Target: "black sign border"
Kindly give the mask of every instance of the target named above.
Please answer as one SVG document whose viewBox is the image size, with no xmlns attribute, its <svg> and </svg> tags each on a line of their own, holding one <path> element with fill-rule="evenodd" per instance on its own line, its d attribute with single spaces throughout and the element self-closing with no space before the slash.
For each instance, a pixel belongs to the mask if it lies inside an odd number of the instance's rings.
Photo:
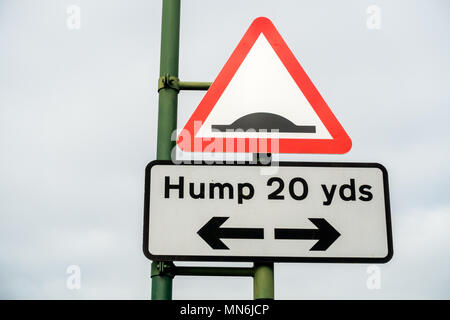
<svg viewBox="0 0 450 320">
<path fill-rule="evenodd" d="M 276 166 L 293 167 L 337 167 L 376 168 L 381 169 L 383 176 L 383 185 L 385 200 L 386 220 L 386 224 L 388 248 L 388 253 L 386 257 L 366 257 L 362 258 L 352 257 L 347 258 L 343 257 L 268 257 L 240 256 L 236 257 L 228 256 L 202 256 L 180 255 L 173 256 L 161 255 L 153 255 L 149 250 L 149 222 L 150 180 L 152 167 L 156 165 L 187 165 L 191 166 L 200 165 L 225 166 L 265 166 L 260 164 L 226 163 L 219 163 L 197 162 L 175 164 L 169 160 L 154 160 L 147 165 L 145 171 L 144 215 L 143 250 L 144 255 L 149 259 L 155 261 L 217 261 L 240 262 L 282 262 L 305 263 L 386 263 L 392 259 L 393 255 L 393 249 L 392 228 L 390 204 L 388 178 L 388 173 L 385 167 L 378 163 L 361 163 L 339 162 L 277 162 Z"/>
</svg>

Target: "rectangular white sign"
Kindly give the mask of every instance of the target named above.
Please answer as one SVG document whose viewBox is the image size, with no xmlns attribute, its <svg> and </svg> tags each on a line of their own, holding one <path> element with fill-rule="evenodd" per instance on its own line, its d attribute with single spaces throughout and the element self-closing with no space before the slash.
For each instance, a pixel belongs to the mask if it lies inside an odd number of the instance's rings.
<svg viewBox="0 0 450 320">
<path fill-rule="evenodd" d="M 153 161 L 146 167 L 146 179 L 144 225 L 144 254 L 152 260 L 162 261 L 181 260 L 216 261 L 332 262 L 362 262 L 383 263 L 389 261 L 393 255 L 387 171 L 382 165 L 371 163 L 327 163 L 291 162 L 279 163 L 276 168 L 258 165 L 226 165 L 190 164 L 174 165 L 169 161 Z"/>
</svg>

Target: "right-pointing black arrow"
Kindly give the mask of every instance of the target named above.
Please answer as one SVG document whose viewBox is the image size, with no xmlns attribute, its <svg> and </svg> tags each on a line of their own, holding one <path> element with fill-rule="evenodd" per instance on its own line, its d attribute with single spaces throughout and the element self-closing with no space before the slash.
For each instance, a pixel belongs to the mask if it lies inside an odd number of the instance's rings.
<svg viewBox="0 0 450 320">
<path fill-rule="evenodd" d="M 318 240 L 314 246 L 309 251 L 325 251 L 340 237 L 340 233 L 330 224 L 326 220 L 322 218 L 308 218 L 318 229 L 293 229 L 275 228 L 275 239 L 298 240 Z"/>
</svg>

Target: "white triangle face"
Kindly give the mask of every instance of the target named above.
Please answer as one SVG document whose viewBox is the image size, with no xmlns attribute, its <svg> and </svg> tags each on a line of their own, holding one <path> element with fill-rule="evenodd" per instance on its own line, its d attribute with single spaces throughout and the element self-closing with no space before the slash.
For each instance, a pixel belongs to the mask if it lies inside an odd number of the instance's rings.
<svg viewBox="0 0 450 320">
<path fill-rule="evenodd" d="M 274 138 L 297 139 L 334 139 L 328 131 L 275 52 L 263 34 L 261 33 L 253 46 L 196 135 L 197 138 L 221 137 L 234 138 Z M 277 133 L 276 126 L 280 127 Z M 238 127 L 244 130 L 236 130 Z M 257 122 L 255 126 L 250 125 Z"/>
</svg>

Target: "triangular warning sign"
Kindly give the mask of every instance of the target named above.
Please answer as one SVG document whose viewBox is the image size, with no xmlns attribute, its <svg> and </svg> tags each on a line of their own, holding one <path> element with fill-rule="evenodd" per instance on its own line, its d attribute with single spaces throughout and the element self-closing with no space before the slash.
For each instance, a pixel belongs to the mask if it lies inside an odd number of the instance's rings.
<svg viewBox="0 0 450 320">
<path fill-rule="evenodd" d="M 351 140 L 313 84 L 270 20 L 263 17 L 255 19 L 179 135 L 177 143 L 182 151 L 195 152 L 300 153 L 345 153 L 351 149 Z"/>
</svg>

